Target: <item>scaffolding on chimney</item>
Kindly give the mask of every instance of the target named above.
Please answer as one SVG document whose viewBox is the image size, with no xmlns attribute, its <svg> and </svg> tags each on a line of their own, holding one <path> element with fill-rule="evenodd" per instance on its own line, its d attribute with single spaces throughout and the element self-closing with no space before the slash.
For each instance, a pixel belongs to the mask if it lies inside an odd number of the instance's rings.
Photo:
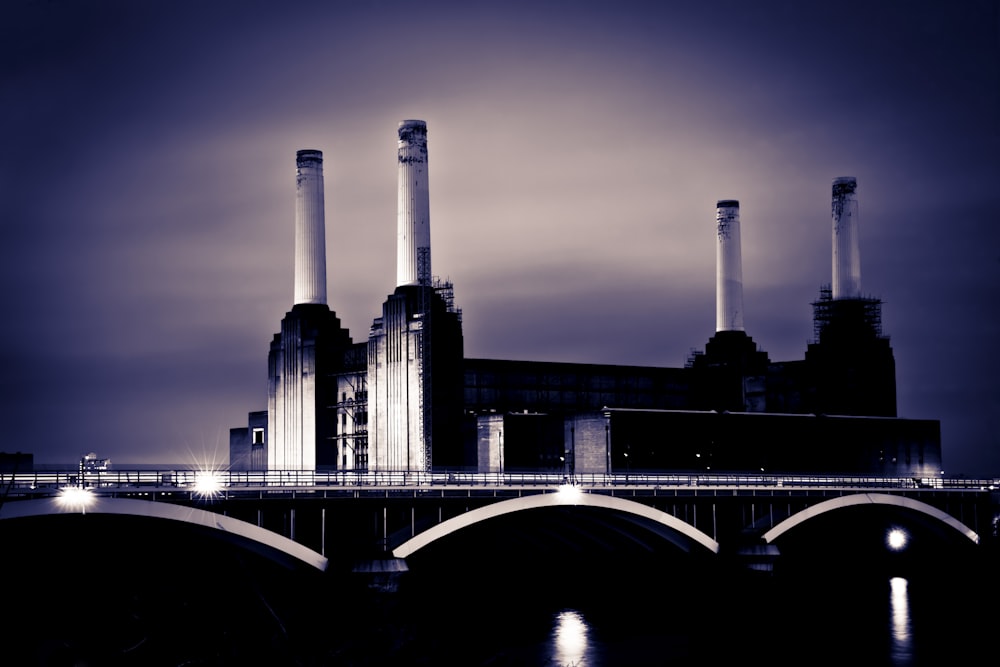
<svg viewBox="0 0 1000 667">
<path fill-rule="evenodd" d="M 814 315 L 814 342 L 820 342 L 824 333 L 834 328 L 849 326 L 853 329 L 861 328 L 879 338 L 884 338 L 882 327 L 881 312 L 882 301 L 876 298 L 868 297 L 833 299 L 831 285 L 823 285 L 820 289 L 820 298 L 812 303 Z"/>
<path fill-rule="evenodd" d="M 420 373 L 420 399 L 423 440 L 424 471 L 432 470 L 432 446 L 433 402 L 431 362 L 432 351 L 433 287 L 430 269 L 430 247 L 419 247 L 417 251 L 417 272 L 419 288 L 419 309 L 422 320 L 421 339 L 418 345 L 418 358 Z"/>
<path fill-rule="evenodd" d="M 461 320 L 462 310 L 454 306 L 454 290 L 453 283 L 449 281 L 441 281 L 438 277 L 434 277 L 432 283 L 433 288 L 435 293 L 439 295 L 445 305 L 446 311 L 457 315 L 460 322 Z"/>
</svg>

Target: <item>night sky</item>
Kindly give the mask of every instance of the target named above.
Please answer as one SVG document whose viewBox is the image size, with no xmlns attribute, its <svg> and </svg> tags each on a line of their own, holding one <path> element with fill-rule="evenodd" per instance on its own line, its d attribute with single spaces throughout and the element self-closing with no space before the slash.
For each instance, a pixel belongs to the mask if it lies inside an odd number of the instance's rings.
<svg viewBox="0 0 1000 667">
<path fill-rule="evenodd" d="M 410 118 L 428 122 L 433 273 L 454 283 L 468 357 L 681 367 L 693 349 L 702 349 L 715 330 L 715 202 L 740 200 L 746 330 L 774 362 L 801 359 L 813 335 L 811 303 L 831 278 L 831 183 L 839 175 L 858 178 L 863 293 L 883 299 L 883 326 L 895 352 L 900 417 L 941 420 L 945 475 L 1000 476 L 1000 9 L 997 1 L 607 1 L 405 2 L 10 0 L 0 9 L 0 246 L 3 451 L 29 451 L 38 463 L 70 463 L 91 450 L 117 466 L 227 460 L 229 428 L 246 425 L 247 411 L 266 409 L 267 349 L 292 301 L 295 151 L 319 148 L 325 156 L 329 305 L 360 342 L 395 282 L 397 123 Z"/>
</svg>

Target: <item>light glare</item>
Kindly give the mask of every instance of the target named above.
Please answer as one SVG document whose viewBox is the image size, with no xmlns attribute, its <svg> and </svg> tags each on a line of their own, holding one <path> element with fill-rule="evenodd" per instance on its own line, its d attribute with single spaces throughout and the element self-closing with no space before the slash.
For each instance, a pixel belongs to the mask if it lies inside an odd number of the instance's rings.
<svg viewBox="0 0 1000 667">
<path fill-rule="evenodd" d="M 902 550 L 906 546 L 908 539 L 907 533 L 903 530 L 898 528 L 893 528 L 887 533 L 886 542 L 888 546 L 891 550 L 898 551 Z"/>
<path fill-rule="evenodd" d="M 195 475 L 194 489 L 196 494 L 206 497 L 215 497 L 219 494 L 223 484 L 219 474 L 213 471 L 197 471 Z"/>
<path fill-rule="evenodd" d="M 557 492 L 561 500 L 565 502 L 575 502 L 581 493 L 579 488 L 572 484 L 567 483 L 560 486 Z"/>
<path fill-rule="evenodd" d="M 912 656 L 913 643 L 912 636 L 912 627 L 909 604 L 908 582 L 905 578 L 893 577 L 890 581 L 890 594 L 892 655 L 895 664 L 907 664 Z"/>
<path fill-rule="evenodd" d="M 90 490 L 79 486 L 70 486 L 62 489 L 58 497 L 59 504 L 67 508 L 84 512 L 86 508 L 93 502 L 94 497 Z"/>
<path fill-rule="evenodd" d="M 572 610 L 564 610 L 557 615 L 554 631 L 554 663 L 561 665 L 584 665 L 588 647 L 588 626 L 579 612 Z"/>
</svg>

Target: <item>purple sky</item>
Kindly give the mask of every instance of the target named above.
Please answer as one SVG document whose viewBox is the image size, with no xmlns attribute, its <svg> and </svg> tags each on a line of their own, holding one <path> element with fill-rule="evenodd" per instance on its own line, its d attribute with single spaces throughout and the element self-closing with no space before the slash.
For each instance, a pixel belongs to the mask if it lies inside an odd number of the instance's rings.
<svg viewBox="0 0 1000 667">
<path fill-rule="evenodd" d="M 863 291 L 884 300 L 883 323 L 895 353 L 900 417 L 940 419 L 946 474 L 1000 475 L 1000 42 L 1000 12 L 996 0 L 937 2 L 628 2 L 399 2 L 11 0 L 0 11 L 0 161 L 3 407 L 4 451 L 32 451 L 37 462 L 72 462 L 91 450 L 119 465 L 227 458 L 229 428 L 246 424 L 246 412 L 266 408 L 267 345 L 292 301 L 295 151 L 309 147 L 325 152 L 329 303 L 359 342 L 395 285 L 396 123 L 409 117 L 428 121 L 433 273 L 455 282 L 456 305 L 463 308 L 466 356 L 679 367 L 715 328 L 715 202 L 740 200 L 746 330 L 774 361 L 800 360 L 812 335 L 812 302 L 831 277 L 830 188 L 836 176 L 858 177 Z"/>
</svg>

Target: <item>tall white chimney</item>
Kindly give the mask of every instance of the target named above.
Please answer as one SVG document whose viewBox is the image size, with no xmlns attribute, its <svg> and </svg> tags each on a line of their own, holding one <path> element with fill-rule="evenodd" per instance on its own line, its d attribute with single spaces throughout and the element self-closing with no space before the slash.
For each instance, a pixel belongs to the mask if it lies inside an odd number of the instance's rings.
<svg viewBox="0 0 1000 667">
<path fill-rule="evenodd" d="M 717 224 L 717 316 L 716 331 L 744 331 L 741 248 L 739 202 L 735 200 L 719 200 L 717 204 L 716 218 Z"/>
<path fill-rule="evenodd" d="M 861 297 L 861 280 L 858 205 L 856 194 L 857 183 L 855 177 L 839 177 L 833 180 L 832 193 L 832 299 L 848 299 Z"/>
<path fill-rule="evenodd" d="M 397 286 L 420 284 L 429 284 L 431 275 L 429 201 L 427 153 L 427 124 L 421 120 L 402 120 L 398 127 L 398 199 L 397 254 Z"/>
<path fill-rule="evenodd" d="M 324 183 L 321 150 L 297 150 L 295 230 L 294 297 L 294 304 L 327 304 L 326 280 L 325 243 Z"/>
</svg>

